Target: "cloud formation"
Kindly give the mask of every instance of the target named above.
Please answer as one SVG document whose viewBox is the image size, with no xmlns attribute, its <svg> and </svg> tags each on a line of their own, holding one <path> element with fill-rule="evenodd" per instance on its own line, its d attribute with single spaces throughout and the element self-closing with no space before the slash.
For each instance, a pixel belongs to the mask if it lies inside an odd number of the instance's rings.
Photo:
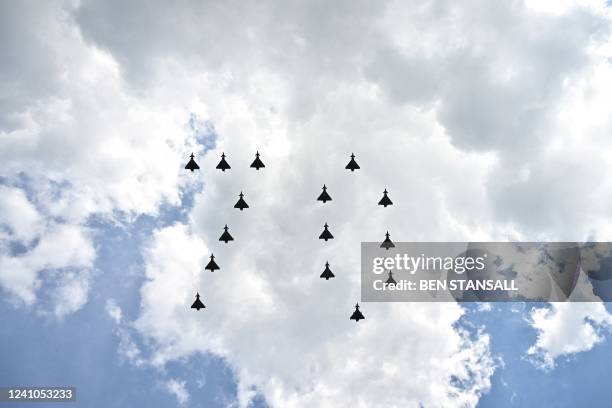
<svg viewBox="0 0 612 408">
<path fill-rule="evenodd" d="M 182 188 L 187 186 L 179 176 L 183 158 L 189 152 L 202 150 L 196 144 L 196 135 L 186 112 L 178 112 L 162 103 L 144 102 L 127 90 L 113 56 L 85 43 L 72 17 L 75 4 L 59 1 L 36 5 L 24 3 L 0 5 L 0 23 L 4 34 L 0 41 L 11 57 L 0 69 L 1 94 L 0 99 L 0 210 L 0 285 L 16 304 L 34 305 L 43 280 L 51 281 L 56 286 L 55 313 L 60 316 L 76 311 L 86 302 L 95 256 L 91 231 L 87 227 L 92 215 L 108 222 L 128 222 L 143 214 L 156 215 L 162 204 L 179 205 Z"/>
<path fill-rule="evenodd" d="M 604 340 L 603 329 L 612 325 L 612 315 L 608 313 L 606 309 L 602 303 L 552 303 L 549 308 L 533 308 L 530 314 L 531 325 L 537 330 L 538 336 L 535 344 L 529 348 L 527 354 L 538 367 L 547 370 L 553 369 L 560 357 L 571 357 L 577 353 L 588 351 Z"/>
<path fill-rule="evenodd" d="M 371 304 L 362 307 L 367 319 L 358 324 L 348 319 L 356 293 L 357 270 L 338 264 L 337 282 L 320 282 L 315 265 L 309 265 L 303 255 L 284 265 L 268 259 L 257 260 L 252 255 L 262 250 L 245 243 L 238 256 L 229 256 L 233 249 L 215 250 L 221 271 L 201 273 L 208 251 L 201 239 L 191 233 L 186 225 L 178 224 L 157 232 L 147 253 L 147 282 L 142 289 L 142 313 L 135 326 L 147 338 L 157 343 L 151 358 L 155 366 L 162 367 L 168 362 L 197 353 L 213 353 L 225 359 L 235 371 L 238 380 L 240 405 L 245 407 L 256 391 L 262 393 L 271 406 L 408 406 L 412 405 L 475 406 L 481 394 L 488 390 L 495 363 L 489 351 L 489 336 L 480 332 L 471 334 L 455 327 L 463 312 L 458 305 L 418 304 L 387 305 Z M 206 308 L 200 314 L 187 309 L 198 289 Z M 253 262 L 262 262 L 257 268 Z"/>
<path fill-rule="evenodd" d="M 35 302 L 37 289 L 42 285 L 43 279 L 39 275 L 41 271 L 60 271 L 50 276 L 56 281 L 49 290 L 52 294 L 55 315 L 60 317 L 79 309 L 86 301 L 89 288 L 89 274 L 95 258 L 95 252 L 87 231 L 74 225 L 47 220 L 25 195 L 22 189 L 0 186 L 0 286 L 8 292 L 11 301 L 31 306 Z"/>
</svg>

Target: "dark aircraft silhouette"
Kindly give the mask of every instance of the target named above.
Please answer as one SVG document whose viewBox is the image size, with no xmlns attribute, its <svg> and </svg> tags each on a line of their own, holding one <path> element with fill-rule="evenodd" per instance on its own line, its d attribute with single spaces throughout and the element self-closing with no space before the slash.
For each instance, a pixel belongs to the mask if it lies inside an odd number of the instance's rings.
<svg viewBox="0 0 612 408">
<path fill-rule="evenodd" d="M 330 278 L 334 278 L 335 276 L 329 268 L 329 264 L 327 261 L 325 265 L 326 266 L 324 271 L 323 272 L 320 276 L 320 278 L 325 278 L 323 279 L 329 280 Z"/>
<path fill-rule="evenodd" d="M 201 169 L 200 168 L 194 159 L 194 155 L 193 152 L 190 156 L 190 159 L 185 168 L 186 169 L 190 170 L 192 172 L 195 170 Z"/>
<path fill-rule="evenodd" d="M 356 156 L 352 153 L 350 157 L 351 157 L 351 159 L 345 168 L 351 170 L 352 173 L 355 170 L 360 169 L 360 167 L 356 162 L 354 159 L 355 157 Z"/>
<path fill-rule="evenodd" d="M 390 239 L 390 235 L 388 231 L 387 232 L 385 235 L 386 237 L 385 239 L 380 246 L 381 248 L 385 248 L 387 250 L 396 246 L 394 244 Z"/>
<path fill-rule="evenodd" d="M 365 319 L 365 317 L 361 312 L 359 309 L 359 307 L 358 302 L 355 307 L 355 311 L 353 313 L 350 318 L 350 320 L 354 320 L 357 322 L 362 319 Z"/>
<path fill-rule="evenodd" d="M 229 234 L 227 225 L 225 225 L 223 234 L 221 236 L 219 239 L 219 241 L 223 241 L 226 243 L 227 243 L 234 240 L 230 233 Z"/>
<path fill-rule="evenodd" d="M 331 196 L 326 192 L 327 188 L 325 184 L 322 188 L 323 190 L 322 192 L 317 199 L 318 201 L 322 201 L 324 204 L 326 201 L 330 201 L 332 200 Z"/>
<path fill-rule="evenodd" d="M 220 270 L 220 268 L 216 263 L 214 260 L 215 258 L 213 254 L 211 254 L 209 263 L 208 263 L 204 269 L 207 270 L 211 270 L 209 271 L 213 272 L 216 270 Z"/>
<path fill-rule="evenodd" d="M 196 295 L 196 299 L 192 305 L 191 304 L 191 308 L 195 309 L 198 311 L 201 309 L 205 308 L 205 306 L 200 300 L 200 296 L 198 292 Z"/>
<path fill-rule="evenodd" d="M 389 272 L 388 275 L 389 276 L 386 282 L 388 284 L 397 284 L 397 282 L 392 278 L 393 274 L 390 270 Z"/>
<path fill-rule="evenodd" d="M 259 157 L 260 155 L 257 150 L 256 155 L 256 157 L 252 164 L 249 166 L 252 168 L 256 168 L 256 170 L 258 170 L 265 167 L 264 163 L 261 161 Z"/>
<path fill-rule="evenodd" d="M 219 169 L 224 172 L 224 171 L 232 168 L 230 166 L 225 159 L 226 155 L 225 157 L 224 151 L 221 156 L 221 160 L 220 161 L 216 167 L 216 169 Z"/>
<path fill-rule="evenodd" d="M 379 202 L 378 205 L 383 205 L 385 208 L 389 205 L 393 205 L 392 201 L 389 199 L 387 190 L 385 189 L 383 193 L 383 197 L 382 198 Z"/>
<path fill-rule="evenodd" d="M 325 223 L 324 228 L 324 230 L 319 237 L 319 239 L 323 239 L 327 242 L 329 239 L 333 239 L 334 238 L 332 234 L 329 232 L 327 223 Z"/>
<path fill-rule="evenodd" d="M 238 208 L 241 211 L 246 208 L 249 208 L 248 204 L 247 204 L 243 198 L 244 196 L 242 192 L 239 195 L 239 199 L 235 205 L 234 204 L 234 208 Z"/>
</svg>

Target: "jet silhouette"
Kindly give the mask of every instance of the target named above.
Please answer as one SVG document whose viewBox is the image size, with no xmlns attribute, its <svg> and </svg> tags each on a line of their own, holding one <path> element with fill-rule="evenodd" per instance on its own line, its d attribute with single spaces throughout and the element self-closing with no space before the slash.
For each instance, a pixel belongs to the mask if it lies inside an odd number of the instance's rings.
<svg viewBox="0 0 612 408">
<path fill-rule="evenodd" d="M 394 244 L 390 239 L 390 235 L 388 231 L 387 232 L 385 235 L 386 237 L 385 239 L 380 246 L 381 248 L 385 248 L 387 250 L 396 246 Z"/>
<path fill-rule="evenodd" d="M 334 238 L 332 234 L 329 232 L 327 223 L 325 223 L 324 228 L 324 230 L 319 237 L 319 239 L 323 239 L 327 242 L 329 239 L 333 239 Z"/>
<path fill-rule="evenodd" d="M 220 161 L 216 167 L 216 169 L 219 169 L 224 172 L 226 170 L 231 168 L 230 166 L 225 159 L 226 155 L 225 157 L 224 151 L 221 156 L 221 160 Z"/>
<path fill-rule="evenodd" d="M 329 268 L 329 264 L 327 261 L 325 265 L 326 266 L 324 271 L 323 272 L 320 276 L 320 278 L 325 278 L 323 279 L 329 280 L 330 278 L 334 278 L 335 276 Z"/>
<path fill-rule="evenodd" d="M 350 318 L 350 320 L 354 320 L 357 322 L 362 319 L 365 319 L 365 317 L 361 312 L 359 309 L 359 307 L 358 302 L 355 307 L 355 311 L 353 313 Z"/>
<path fill-rule="evenodd" d="M 194 159 L 194 155 L 193 152 L 190 156 L 190 159 L 185 168 L 186 169 L 190 170 L 192 172 L 195 170 L 201 169 L 200 168 Z"/>
<path fill-rule="evenodd" d="M 198 292 L 196 295 L 196 299 L 192 305 L 191 306 L 192 309 L 196 309 L 198 311 L 203 308 L 205 308 L 205 306 L 200 300 L 200 296 Z"/>
<path fill-rule="evenodd" d="M 385 208 L 389 205 L 393 205 L 392 201 L 389 199 L 387 190 L 385 189 L 383 193 L 383 197 L 382 198 L 379 202 L 378 205 L 383 205 Z"/>
<path fill-rule="evenodd" d="M 204 269 L 207 270 L 211 270 L 209 271 L 213 272 L 216 270 L 220 270 L 220 268 L 216 263 L 214 260 L 215 258 L 213 254 L 211 254 L 209 263 L 208 263 Z"/>
<path fill-rule="evenodd" d="M 254 169 L 258 170 L 261 168 L 265 168 L 265 166 L 263 162 L 261 161 L 259 157 L 260 155 L 257 150 L 256 155 L 256 157 L 252 164 L 249 166 L 252 168 L 256 168 Z"/>
<path fill-rule="evenodd" d="M 234 208 L 237 208 L 241 211 L 246 208 L 249 208 L 248 204 L 247 204 L 243 198 L 244 196 L 242 192 L 239 195 L 240 198 L 234 206 Z"/>
<path fill-rule="evenodd" d="M 352 153 L 350 157 L 351 157 L 351 159 L 345 168 L 351 170 L 352 173 L 355 170 L 360 169 L 360 167 L 356 162 L 354 159 L 355 157 L 356 156 Z"/>
<path fill-rule="evenodd" d="M 389 270 L 388 276 L 389 276 L 386 282 L 388 284 L 394 284 L 398 283 L 393 279 L 393 273 L 390 271 Z"/>
<path fill-rule="evenodd" d="M 327 188 L 325 184 L 322 188 L 323 190 L 322 192 L 317 199 L 318 201 L 322 201 L 324 204 L 326 201 L 330 201 L 332 200 L 331 196 L 326 192 Z"/>
<path fill-rule="evenodd" d="M 219 239 L 219 241 L 223 241 L 226 243 L 227 243 L 234 240 L 230 233 L 229 234 L 227 225 L 225 225 L 223 234 L 221 236 Z"/>
</svg>

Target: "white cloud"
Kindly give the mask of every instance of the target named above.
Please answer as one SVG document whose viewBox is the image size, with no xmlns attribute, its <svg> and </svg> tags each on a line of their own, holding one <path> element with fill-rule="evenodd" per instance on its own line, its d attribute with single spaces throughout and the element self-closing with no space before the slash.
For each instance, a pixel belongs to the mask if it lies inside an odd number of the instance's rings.
<svg viewBox="0 0 612 408">
<path fill-rule="evenodd" d="M 0 246 L 0 286 L 11 295 L 13 300 L 18 300 L 27 305 L 32 305 L 36 299 L 36 291 L 41 287 L 41 273 L 46 270 L 48 274 L 52 271 L 64 271 L 54 278 L 56 282 L 49 289 L 53 294 L 55 306 L 55 314 L 60 317 L 79 309 L 86 301 L 89 285 L 90 273 L 95 257 L 95 251 L 86 230 L 74 225 L 51 223 L 38 231 L 36 235 L 29 238 L 36 240 L 36 244 L 26 249 L 24 253 L 12 254 L 9 247 Z M 27 241 L 22 245 L 28 245 Z"/>
<path fill-rule="evenodd" d="M 57 317 L 61 317 L 77 311 L 87 302 L 90 285 L 90 272 L 87 268 L 75 272 L 74 270 L 68 273 L 62 273 L 57 289 L 54 293 L 55 307 L 54 312 Z"/>
<path fill-rule="evenodd" d="M 165 384 L 168 391 L 175 395 L 179 404 L 180 405 L 184 405 L 188 402 L 189 398 L 189 394 L 185 387 L 185 381 L 179 381 L 175 379 L 169 379 Z"/>
<path fill-rule="evenodd" d="M 292 262 L 275 262 L 265 256 L 254 265 L 254 254 L 263 251 L 249 239 L 237 255 L 229 256 L 233 249 L 216 248 L 215 253 L 221 269 L 213 274 L 201 272 L 209 251 L 200 238 L 192 234 L 187 226 L 178 224 L 157 232 L 146 255 L 148 281 L 142 288 L 142 313 L 135 325 L 139 332 L 156 343 L 151 360 L 158 367 L 163 367 L 166 362 L 196 353 L 213 353 L 225 359 L 233 368 L 238 377 L 241 406 L 246 406 L 255 386 L 272 406 L 402 406 L 418 404 L 452 406 L 475 406 L 481 394 L 488 390 L 495 365 L 488 348 L 490 338 L 482 332 L 471 337 L 465 332 L 453 328 L 464 311 L 456 304 L 369 304 L 362 307 L 367 319 L 357 324 L 349 319 L 356 293 L 354 259 L 347 257 L 345 267 L 340 262 L 341 256 L 337 256 L 336 282 L 319 282 L 316 265 L 306 262 L 308 252 L 290 251 Z M 199 312 L 188 309 L 197 290 L 207 308 Z M 244 235 L 258 228 L 245 226 Z M 270 254 L 281 254 L 279 250 L 270 249 Z"/>
<path fill-rule="evenodd" d="M 551 303 L 550 308 L 533 308 L 530 314 L 530 324 L 537 330 L 538 336 L 535 344 L 529 348 L 527 354 L 538 367 L 547 370 L 554 368 L 559 357 L 570 357 L 574 354 L 590 350 L 604 339 L 601 330 L 612 325 L 612 315 L 608 313 L 603 303 L 593 303 Z"/>
<path fill-rule="evenodd" d="M 478 311 L 483 312 L 491 312 L 493 309 L 492 304 L 489 302 L 482 302 L 478 304 Z"/>
<path fill-rule="evenodd" d="M 38 234 L 42 226 L 40 217 L 37 210 L 28 199 L 23 190 L 4 186 L 0 186 L 0 238 L 4 240 L 8 239 L 29 242 Z M 3 231 L 4 227 L 7 230 Z"/>
<path fill-rule="evenodd" d="M 115 323 L 116 324 L 120 324 L 122 321 L 123 316 L 122 309 L 119 307 L 114 299 L 108 299 L 105 306 L 107 314 L 112 318 Z"/>
<path fill-rule="evenodd" d="M 550 0 L 526 0 L 525 3 L 528 7 L 539 12 L 557 15 L 570 12 L 578 5 L 582 7 L 587 7 L 602 11 L 607 7 L 606 1 L 594 0 L 556 0 L 558 1 Z"/>
<path fill-rule="evenodd" d="M 15 305 L 35 305 L 42 284 L 41 273 L 53 274 L 55 284 L 48 288 L 55 303 L 55 315 L 61 316 L 74 312 L 86 303 L 95 253 L 86 223 L 93 214 L 110 221 L 129 221 L 141 214 L 156 215 L 160 206 L 165 203 L 179 205 L 181 187 L 195 184 L 196 180 L 182 175 L 182 164 L 189 151 L 199 152 L 202 148 L 196 146 L 194 132 L 188 125 L 190 109 L 183 107 L 169 106 L 163 100 L 146 102 L 126 89 L 117 63 L 108 53 L 86 44 L 70 15 L 77 3 L 59 1 L 36 5 L 0 5 L 0 24 L 5 30 L 0 42 L 11 57 L 0 68 L 0 165 L 0 273 L 0 284 Z M 16 244 L 21 249 L 17 253 L 13 250 Z"/>
</svg>

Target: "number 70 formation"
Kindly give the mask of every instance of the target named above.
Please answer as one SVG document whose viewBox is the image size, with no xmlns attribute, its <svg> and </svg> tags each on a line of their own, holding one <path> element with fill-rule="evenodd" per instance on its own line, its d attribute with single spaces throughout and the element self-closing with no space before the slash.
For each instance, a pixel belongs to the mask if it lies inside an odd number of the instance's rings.
<svg viewBox="0 0 612 408">
<path fill-rule="evenodd" d="M 241 211 L 249 208 L 243 192 L 241 190 L 238 200 L 233 207 Z M 321 193 L 316 200 L 324 204 L 333 200 L 327 190 L 327 186 L 323 185 Z M 221 269 L 215 260 L 214 253 L 209 256 L 210 261 L 203 269 L 212 272 Z M 318 237 L 326 242 L 334 238 L 329 229 L 329 225 L 325 222 L 322 233 Z M 257 150 L 255 158 L 250 167 L 258 171 L 266 166 L 260 158 L 260 154 Z M 226 155 L 222 153 L 220 162 L 215 167 L 223 172 L 232 168 L 226 159 Z M 230 233 L 226 223 L 219 240 L 227 244 L 234 239 Z M 353 172 L 360 169 L 355 159 L 355 155 L 351 153 L 349 162 L 344 168 Z M 330 268 L 329 262 L 326 262 L 324 271 L 319 277 L 327 281 L 335 276 Z M 201 169 L 196 162 L 193 153 L 184 169 L 190 170 L 192 172 Z M 357 321 L 365 319 L 357 302 L 354 311 L 349 319 Z M 388 196 L 386 188 L 378 205 L 386 207 L 394 204 Z M 191 308 L 198 311 L 206 307 L 201 300 L 198 292 Z M 381 245 L 382 248 L 389 249 L 395 246 L 391 240 L 388 230 Z M 394 281 L 390 272 L 389 277 L 389 281 Z"/>
</svg>

